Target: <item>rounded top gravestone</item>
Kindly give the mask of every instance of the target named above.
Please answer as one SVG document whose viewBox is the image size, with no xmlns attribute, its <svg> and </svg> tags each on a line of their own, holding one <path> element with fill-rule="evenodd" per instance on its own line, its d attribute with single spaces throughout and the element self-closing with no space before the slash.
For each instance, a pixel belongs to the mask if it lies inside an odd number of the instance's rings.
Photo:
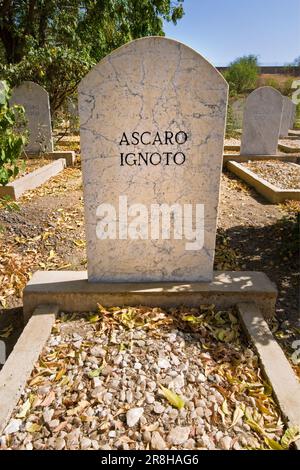
<svg viewBox="0 0 300 470">
<path fill-rule="evenodd" d="M 290 125 L 289 129 L 293 129 L 294 127 L 297 111 L 297 106 L 292 100 L 291 111 L 291 116 Z"/>
<path fill-rule="evenodd" d="M 237 129 L 242 129 L 243 125 L 243 116 L 245 105 L 245 99 L 241 98 L 233 102 L 232 106 L 232 110 L 234 119 L 236 126 Z"/>
<path fill-rule="evenodd" d="M 293 127 L 295 115 L 295 110 L 296 106 L 289 97 L 283 96 L 283 107 L 281 120 L 280 131 L 280 138 L 283 138 L 288 136 L 289 130 Z"/>
<path fill-rule="evenodd" d="M 89 281 L 209 281 L 212 277 L 220 178 L 221 174 L 228 85 L 220 73 L 198 53 L 181 43 L 162 37 L 146 37 L 126 44 L 105 58 L 88 73 L 79 85 L 79 108 L 82 164 Z"/>
<path fill-rule="evenodd" d="M 30 81 L 26 81 L 12 90 L 12 96 L 10 100 L 10 104 L 15 104 L 23 106 L 25 110 L 25 115 L 27 122 L 27 127 L 29 131 L 29 141 L 25 149 L 26 152 L 30 154 L 36 154 L 44 152 L 53 152 L 53 144 L 51 122 L 49 98 L 48 92 L 42 86 Z"/>
<path fill-rule="evenodd" d="M 241 155 L 275 155 L 277 151 L 280 126 L 283 103 L 281 93 L 268 85 L 255 90 L 247 97 L 245 108 L 243 122 L 243 131 L 241 141 Z"/>
</svg>

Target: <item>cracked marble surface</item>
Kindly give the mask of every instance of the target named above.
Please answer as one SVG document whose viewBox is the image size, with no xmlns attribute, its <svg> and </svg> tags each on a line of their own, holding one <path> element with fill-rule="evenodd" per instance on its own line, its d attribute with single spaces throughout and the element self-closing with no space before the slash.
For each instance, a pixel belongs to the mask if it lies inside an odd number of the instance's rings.
<svg viewBox="0 0 300 470">
<path fill-rule="evenodd" d="M 79 85 L 79 103 L 81 146 L 89 281 L 209 281 L 212 276 L 220 179 L 221 172 L 228 87 L 220 73 L 200 55 L 186 46 L 175 41 L 160 37 L 148 37 L 131 42 L 113 52 L 92 69 Z M 189 251 L 185 249 L 186 239 L 178 240 L 149 239 L 141 240 L 97 239 L 96 234 L 97 219 L 96 210 L 100 204 L 109 203 L 118 209 L 119 199 L 123 195 L 127 196 L 128 204 L 143 204 L 148 207 L 152 204 L 204 204 L 204 245 L 201 250 Z M 120 145 L 123 133 L 130 137 L 133 132 L 141 133 L 146 131 L 154 134 L 169 131 L 175 134 L 180 131 L 187 132 L 188 139 L 182 144 L 174 143 L 149 145 Z M 172 152 L 183 152 L 186 160 L 182 165 L 176 165 L 172 160 L 169 165 L 163 164 L 120 165 L 120 152 L 137 154 Z"/>
<path fill-rule="evenodd" d="M 280 92 L 269 86 L 265 86 L 255 90 L 247 97 L 243 118 L 243 131 L 241 139 L 241 146 L 240 155 L 276 155 L 278 143 L 283 103 L 282 96 Z"/>
<path fill-rule="evenodd" d="M 53 152 L 53 144 L 51 122 L 49 98 L 48 92 L 42 86 L 30 81 L 26 81 L 12 90 L 12 96 L 10 102 L 12 104 L 22 105 L 24 108 L 27 121 L 27 127 L 29 131 L 29 141 L 25 149 L 28 153 Z"/>
</svg>

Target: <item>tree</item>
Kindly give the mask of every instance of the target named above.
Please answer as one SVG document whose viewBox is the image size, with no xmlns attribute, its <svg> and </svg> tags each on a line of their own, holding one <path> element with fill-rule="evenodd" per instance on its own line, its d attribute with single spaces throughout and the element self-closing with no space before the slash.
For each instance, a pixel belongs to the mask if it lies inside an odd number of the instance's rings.
<svg viewBox="0 0 300 470">
<path fill-rule="evenodd" d="M 73 92 L 81 79 L 93 65 L 110 52 L 130 40 L 149 35 L 163 35 L 163 19 L 176 23 L 183 15 L 183 0 L 93 0 L 0 0 L 0 56 L 4 55 L 5 63 L 0 68 L 0 74 L 14 86 L 24 80 L 33 80 L 46 88 L 50 95 L 52 110 L 57 110 L 62 104 L 67 96 Z"/>
<path fill-rule="evenodd" d="M 258 65 L 258 60 L 257 56 L 253 55 L 247 55 L 239 58 L 232 62 L 227 70 L 224 75 L 229 84 L 231 94 L 242 94 L 246 92 L 251 91 L 255 89 L 258 77 L 259 70 Z"/>
<path fill-rule="evenodd" d="M 289 64 L 286 65 L 286 73 L 296 76 L 300 76 L 300 56 L 296 57 L 293 62 Z"/>
</svg>

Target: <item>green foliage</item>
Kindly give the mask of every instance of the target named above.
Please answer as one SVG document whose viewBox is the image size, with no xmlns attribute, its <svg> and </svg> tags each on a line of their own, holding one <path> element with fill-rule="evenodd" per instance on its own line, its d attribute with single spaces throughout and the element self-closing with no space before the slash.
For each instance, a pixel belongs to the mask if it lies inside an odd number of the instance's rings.
<svg viewBox="0 0 300 470">
<path fill-rule="evenodd" d="M 297 261 L 299 257 L 300 235 L 300 213 L 297 211 L 295 211 L 283 216 L 278 222 L 277 226 L 280 237 L 282 241 L 282 244 L 279 250 L 279 254 L 283 257 L 287 257 Z"/>
<path fill-rule="evenodd" d="M 285 96 L 290 96 L 292 91 L 292 84 L 295 79 L 294 77 L 289 77 L 282 81 L 277 80 L 274 78 L 269 77 L 259 83 L 260 86 L 270 86 L 278 90 L 282 94 Z"/>
<path fill-rule="evenodd" d="M 286 65 L 286 72 L 295 76 L 300 76 L 300 56 L 299 56 L 290 64 Z"/>
<path fill-rule="evenodd" d="M 3 209 L 7 210 L 8 212 L 19 211 L 20 211 L 20 207 L 18 203 L 17 202 L 12 200 L 10 196 L 7 195 L 2 198 L 0 198 L 0 208 Z"/>
<path fill-rule="evenodd" d="M 54 111 L 60 108 L 65 100 L 66 96 L 71 95 L 75 91 L 80 80 L 90 69 L 93 63 L 86 50 L 75 51 L 74 49 L 61 46 L 52 46 L 48 44 L 41 48 L 36 48 L 33 44 L 28 52 L 20 62 L 16 64 L 10 64 L 3 67 L 2 72 L 11 84 L 17 85 L 26 80 L 34 81 L 44 87 L 48 91 L 51 101 L 51 110 Z"/>
<path fill-rule="evenodd" d="M 300 103 L 298 103 L 296 107 L 296 115 L 294 127 L 296 129 L 300 129 Z"/>
<path fill-rule="evenodd" d="M 11 177 L 15 177 L 19 171 L 19 167 L 17 162 L 21 154 L 26 143 L 27 137 L 26 133 L 21 131 L 21 127 L 25 120 L 25 113 L 23 108 L 19 106 L 9 106 L 9 101 L 10 93 L 8 85 L 5 81 L 1 81 L 0 84 L 0 184 L 5 185 L 8 183 Z"/>
<path fill-rule="evenodd" d="M 253 55 L 249 55 L 237 59 L 231 63 L 229 68 L 224 74 L 225 78 L 229 84 L 231 96 L 238 94 L 242 94 L 253 90 L 256 86 L 259 71 L 258 66 L 258 61 L 257 57 Z"/>
<path fill-rule="evenodd" d="M 237 130 L 239 126 L 234 117 L 232 106 L 229 102 L 227 110 L 226 130 L 226 138 L 235 138 L 239 137 L 239 132 L 238 134 Z"/>
<path fill-rule="evenodd" d="M 32 80 L 46 88 L 50 95 L 52 111 L 57 110 L 68 95 L 73 93 L 81 79 L 93 65 L 110 52 L 130 40 L 149 35 L 163 35 L 163 19 L 176 23 L 183 15 L 183 0 L 61 0 L 49 0 L 45 1 L 33 0 L 16 0 L 12 2 L 0 2 L 0 55 L 6 58 L 0 68 L 0 75 L 7 79 L 13 86 L 25 80 Z"/>
</svg>

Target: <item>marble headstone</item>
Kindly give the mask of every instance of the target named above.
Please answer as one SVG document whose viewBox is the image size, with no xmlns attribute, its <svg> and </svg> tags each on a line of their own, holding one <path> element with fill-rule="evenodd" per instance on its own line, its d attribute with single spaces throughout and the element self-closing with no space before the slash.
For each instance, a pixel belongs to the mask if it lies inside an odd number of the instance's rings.
<svg viewBox="0 0 300 470">
<path fill-rule="evenodd" d="M 78 130 L 78 100 L 72 97 L 67 99 L 67 109 L 69 121 L 70 131 L 74 132 Z"/>
<path fill-rule="evenodd" d="M 76 99 L 74 98 L 68 98 L 67 101 L 67 109 L 69 114 L 75 117 L 79 116 L 78 115 L 78 104 Z"/>
<path fill-rule="evenodd" d="M 280 138 L 284 138 L 284 137 L 288 136 L 289 129 L 291 128 L 294 122 L 295 105 L 294 104 L 291 99 L 285 96 L 283 96 L 283 107 L 281 120 L 280 133 Z"/>
<path fill-rule="evenodd" d="M 268 86 L 255 89 L 247 98 L 245 107 L 243 123 L 243 131 L 241 141 L 241 155 L 275 155 L 277 151 L 280 126 L 283 103 L 282 96 L 279 91 L 271 87 Z"/>
<path fill-rule="evenodd" d="M 3 365 L 5 363 L 6 359 L 6 346 L 3 340 L 0 340 L 0 365 Z"/>
<path fill-rule="evenodd" d="M 292 103 L 291 108 L 291 118 L 290 125 L 289 129 L 293 129 L 294 127 L 296 117 L 296 113 L 297 107 L 295 103 L 291 102 Z"/>
<path fill-rule="evenodd" d="M 79 86 L 79 104 L 80 130 L 89 281 L 109 281 L 113 282 L 130 281 L 208 281 L 212 278 L 220 181 L 222 162 L 228 86 L 221 74 L 199 54 L 185 45 L 163 37 L 147 37 L 128 43 L 106 57 L 88 73 Z M 199 230 L 191 231 L 191 222 L 197 225 Z"/>
<path fill-rule="evenodd" d="M 10 102 L 12 104 L 22 105 L 25 110 L 25 115 L 27 122 L 27 127 L 29 131 L 29 140 L 25 150 L 28 154 L 36 154 L 53 151 L 53 145 L 50 110 L 49 96 L 46 90 L 36 83 L 30 81 L 26 81 L 12 90 L 12 96 Z"/>
</svg>

